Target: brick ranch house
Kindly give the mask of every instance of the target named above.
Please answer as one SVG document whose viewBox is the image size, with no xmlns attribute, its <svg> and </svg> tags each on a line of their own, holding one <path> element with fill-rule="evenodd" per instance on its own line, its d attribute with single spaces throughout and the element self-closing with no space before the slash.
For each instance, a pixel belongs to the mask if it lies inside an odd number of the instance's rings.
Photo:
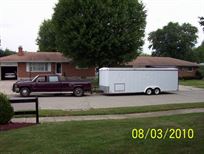
<svg viewBox="0 0 204 154">
<path fill-rule="evenodd" d="M 179 73 L 179 77 L 182 78 L 194 78 L 196 75 L 196 71 L 197 71 L 199 66 L 198 64 L 187 61 L 182 60 L 168 57 L 159 57 L 143 56 L 139 56 L 134 60 L 126 64 L 129 67 L 145 67 L 162 68 L 166 68 L 171 67 L 178 68 Z"/>
<path fill-rule="evenodd" d="M 57 74 L 72 78 L 91 78 L 95 76 L 95 68 L 80 68 L 76 66 L 73 64 L 71 59 L 69 58 L 64 57 L 62 53 L 56 52 L 24 52 L 21 46 L 20 48 L 19 46 L 18 53 L 16 54 L 0 58 L 0 80 L 5 80 L 5 74 L 8 73 L 15 73 L 16 75 L 16 79 L 20 80 L 21 79 L 30 79 L 34 77 L 39 74 Z"/>
</svg>

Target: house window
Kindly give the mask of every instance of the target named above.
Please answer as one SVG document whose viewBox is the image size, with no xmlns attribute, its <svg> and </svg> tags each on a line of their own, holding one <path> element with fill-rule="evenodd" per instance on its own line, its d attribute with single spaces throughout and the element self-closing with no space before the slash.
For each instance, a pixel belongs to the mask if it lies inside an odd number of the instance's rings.
<svg viewBox="0 0 204 154">
<path fill-rule="evenodd" d="M 194 71 L 193 70 L 193 68 L 192 67 L 188 67 L 187 71 L 190 72 Z"/>
<path fill-rule="evenodd" d="M 180 71 L 185 71 L 186 69 L 184 67 L 180 67 Z"/>
<path fill-rule="evenodd" d="M 62 72 L 62 67 L 61 63 L 56 63 L 56 72 L 57 74 L 61 74 Z"/>
<path fill-rule="evenodd" d="M 27 63 L 26 68 L 27 72 L 51 72 L 51 64 L 49 63 Z"/>
</svg>

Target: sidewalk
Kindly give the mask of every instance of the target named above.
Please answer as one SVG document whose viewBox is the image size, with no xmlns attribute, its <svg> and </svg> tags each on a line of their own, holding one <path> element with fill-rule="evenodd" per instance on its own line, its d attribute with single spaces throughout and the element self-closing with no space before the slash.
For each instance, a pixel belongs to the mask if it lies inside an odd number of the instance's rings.
<svg viewBox="0 0 204 154">
<path fill-rule="evenodd" d="M 189 86 L 179 85 L 179 91 L 193 91 L 193 90 L 195 91 L 198 90 L 196 91 L 203 90 L 203 88 L 198 88 L 191 86 Z"/>
<path fill-rule="evenodd" d="M 204 108 L 198 108 L 194 109 L 183 109 L 175 110 L 163 111 L 153 112 L 139 113 L 125 114 L 107 115 L 98 115 L 80 116 L 72 116 L 54 117 L 41 117 L 40 119 L 40 123 L 53 122 L 73 121 L 79 121 L 96 120 L 103 120 L 118 119 L 122 119 L 137 118 L 154 117 L 166 116 L 182 114 L 195 113 L 199 113 L 204 112 Z M 12 122 L 22 122 L 35 123 L 36 118 L 16 118 L 12 119 Z"/>
</svg>

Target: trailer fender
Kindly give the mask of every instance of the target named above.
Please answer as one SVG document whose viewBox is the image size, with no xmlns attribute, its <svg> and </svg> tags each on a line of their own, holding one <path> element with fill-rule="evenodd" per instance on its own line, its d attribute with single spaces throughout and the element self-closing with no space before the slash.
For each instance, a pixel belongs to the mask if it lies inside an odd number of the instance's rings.
<svg viewBox="0 0 204 154">
<path fill-rule="evenodd" d="M 160 90 L 162 89 L 157 86 L 149 86 L 144 89 L 144 93 L 145 93 L 147 89 L 151 88 L 153 91 L 155 88 L 159 88 Z"/>
</svg>

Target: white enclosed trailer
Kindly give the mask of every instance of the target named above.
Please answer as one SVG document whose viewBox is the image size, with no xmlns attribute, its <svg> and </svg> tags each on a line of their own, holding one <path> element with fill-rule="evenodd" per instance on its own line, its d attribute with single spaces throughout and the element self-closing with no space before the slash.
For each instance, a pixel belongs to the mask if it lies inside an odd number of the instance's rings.
<svg viewBox="0 0 204 154">
<path fill-rule="evenodd" d="M 99 84 L 100 90 L 101 90 L 106 94 L 127 93 L 138 93 L 143 92 L 149 95 L 154 93 L 156 95 L 162 92 L 178 91 L 178 69 L 174 68 L 103 68 L 99 69 Z"/>
</svg>

